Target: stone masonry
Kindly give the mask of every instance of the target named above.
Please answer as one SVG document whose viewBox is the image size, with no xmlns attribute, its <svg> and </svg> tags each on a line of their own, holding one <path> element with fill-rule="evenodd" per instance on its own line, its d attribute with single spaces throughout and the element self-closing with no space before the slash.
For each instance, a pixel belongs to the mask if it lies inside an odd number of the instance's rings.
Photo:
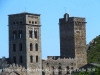
<svg viewBox="0 0 100 75">
<path fill-rule="evenodd" d="M 0 68 L 1 72 L 0 75 L 71 75 L 71 72 L 87 64 L 87 60 L 86 45 L 86 29 L 85 27 L 86 23 L 85 18 L 77 17 L 70 17 L 69 14 L 65 13 L 63 18 L 60 18 L 59 21 L 60 39 L 60 56 L 48 56 L 48 58 L 44 60 L 41 55 L 42 55 L 41 46 L 41 29 L 40 18 L 40 14 L 37 14 L 24 12 L 22 13 L 9 15 L 9 26 L 8 24 L 9 30 L 9 58 L 4 58 L 0 59 Z M 38 69 L 38 71 L 33 71 L 31 70 L 35 70 Z M 7 70 L 11 70 L 12 68 L 12 72 Z M 19 68 L 19 72 L 18 70 Z M 30 70 L 32 71 L 29 71 Z"/>
</svg>

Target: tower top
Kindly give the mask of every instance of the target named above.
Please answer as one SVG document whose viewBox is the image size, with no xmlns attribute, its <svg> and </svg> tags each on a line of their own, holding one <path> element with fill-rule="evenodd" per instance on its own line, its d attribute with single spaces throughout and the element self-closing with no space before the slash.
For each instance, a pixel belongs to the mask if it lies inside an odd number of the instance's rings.
<svg viewBox="0 0 100 75">
<path fill-rule="evenodd" d="M 40 16 L 40 14 L 31 13 L 25 12 L 21 12 L 23 13 L 11 14 L 7 16 L 19 15 L 23 14 L 26 15 L 31 15 Z"/>
<path fill-rule="evenodd" d="M 65 13 L 64 16 L 64 18 L 69 18 L 69 14 L 67 13 Z"/>
</svg>

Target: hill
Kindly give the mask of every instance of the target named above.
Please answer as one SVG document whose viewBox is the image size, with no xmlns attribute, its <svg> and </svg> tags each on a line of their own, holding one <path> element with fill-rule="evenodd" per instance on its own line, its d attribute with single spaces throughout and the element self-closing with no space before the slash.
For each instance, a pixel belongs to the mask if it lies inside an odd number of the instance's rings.
<svg viewBox="0 0 100 75">
<path fill-rule="evenodd" d="M 100 35 L 98 36 L 91 41 L 87 46 L 87 59 L 88 63 L 99 63 L 100 65 Z"/>
</svg>

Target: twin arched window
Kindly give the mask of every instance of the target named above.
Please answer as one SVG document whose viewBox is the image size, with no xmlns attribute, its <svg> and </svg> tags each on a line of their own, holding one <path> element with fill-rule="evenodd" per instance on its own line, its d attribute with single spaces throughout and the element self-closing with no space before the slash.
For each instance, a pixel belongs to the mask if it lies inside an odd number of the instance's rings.
<svg viewBox="0 0 100 75">
<path fill-rule="evenodd" d="M 21 55 L 19 58 L 19 62 L 22 63 L 23 61 L 23 59 Z M 13 61 L 16 65 L 16 56 L 13 56 Z"/>
<path fill-rule="evenodd" d="M 33 45 L 34 44 L 30 43 L 30 51 L 33 51 Z M 38 51 L 38 44 L 36 42 L 35 46 L 35 50 Z"/>
<path fill-rule="evenodd" d="M 14 30 L 13 33 L 13 39 L 16 39 L 17 37 L 17 30 Z M 19 30 L 18 33 L 18 38 L 22 38 L 22 30 Z"/>
<path fill-rule="evenodd" d="M 29 32 L 29 38 L 33 38 L 33 31 L 31 29 Z M 38 31 L 34 30 L 34 38 L 37 39 L 37 32 Z"/>
</svg>

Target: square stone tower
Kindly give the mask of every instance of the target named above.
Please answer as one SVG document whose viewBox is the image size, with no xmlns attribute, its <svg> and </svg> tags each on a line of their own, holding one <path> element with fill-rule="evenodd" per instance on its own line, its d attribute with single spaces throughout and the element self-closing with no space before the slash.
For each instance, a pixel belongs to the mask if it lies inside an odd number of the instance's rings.
<svg viewBox="0 0 100 75">
<path fill-rule="evenodd" d="M 60 53 L 61 57 L 72 58 L 78 58 L 79 60 L 77 64 L 79 65 L 77 66 L 81 66 L 87 63 L 87 59 L 86 44 L 86 27 L 85 29 L 86 25 L 85 18 L 77 17 L 69 17 L 69 14 L 65 13 L 64 16 L 64 18 L 60 18 L 59 21 L 60 35 Z"/>
<path fill-rule="evenodd" d="M 8 24 L 9 28 L 9 57 L 12 65 L 12 63 L 13 63 L 24 66 L 25 68 L 31 70 L 29 71 L 36 69 L 40 69 L 42 68 L 41 65 L 42 67 L 41 62 L 42 64 L 41 59 L 41 31 L 40 18 L 40 14 L 35 14 L 31 13 L 23 12 L 24 13 L 14 14 L 9 15 L 9 26 Z M 31 74 L 34 75 L 40 75 L 43 73 L 40 71 L 36 72 L 35 70 L 34 73 L 29 72 L 28 74 L 31 75 Z"/>
</svg>

